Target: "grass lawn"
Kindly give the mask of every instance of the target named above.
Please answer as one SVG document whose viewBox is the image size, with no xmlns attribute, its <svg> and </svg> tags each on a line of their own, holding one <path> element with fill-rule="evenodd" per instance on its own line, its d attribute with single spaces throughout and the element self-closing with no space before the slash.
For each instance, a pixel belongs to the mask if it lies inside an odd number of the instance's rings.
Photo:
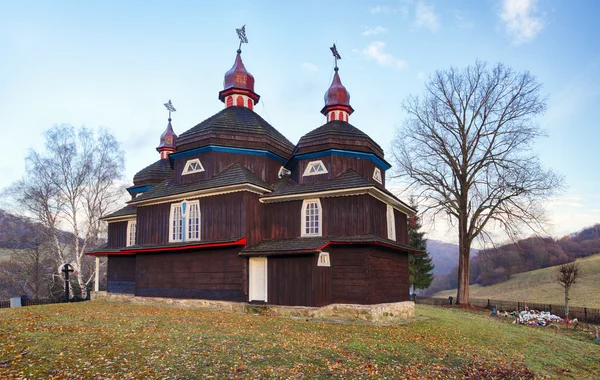
<svg viewBox="0 0 600 380">
<path fill-rule="evenodd" d="M 504 378 L 510 374 L 530 379 L 532 373 L 541 377 L 597 378 L 600 374 L 600 345 L 593 344 L 590 336 L 582 332 L 520 326 L 488 317 L 486 312 L 475 312 L 418 305 L 416 320 L 406 324 L 383 326 L 332 323 L 253 315 L 92 301 L 83 303 L 50 305 L 0 310 L 0 378 L 19 378 L 31 375 L 44 378 L 185 378 L 212 377 L 220 378 L 313 377 L 460 378 Z"/>
<path fill-rule="evenodd" d="M 556 282 L 557 268 L 556 266 L 513 275 L 511 279 L 505 282 L 485 287 L 474 285 L 470 287 L 470 297 L 475 298 L 522 301 L 560 305 L 564 304 L 564 289 Z M 570 305 L 594 308 L 600 308 L 600 253 L 586 258 L 576 260 L 581 269 L 581 277 L 570 291 Z M 435 293 L 436 297 L 456 296 L 456 289 Z"/>
</svg>

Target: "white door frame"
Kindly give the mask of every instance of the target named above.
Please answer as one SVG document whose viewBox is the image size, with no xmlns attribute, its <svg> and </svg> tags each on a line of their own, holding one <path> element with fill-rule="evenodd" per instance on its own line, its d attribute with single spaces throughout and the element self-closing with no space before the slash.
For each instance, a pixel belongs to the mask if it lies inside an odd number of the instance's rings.
<svg viewBox="0 0 600 380">
<path fill-rule="evenodd" d="M 267 302 L 268 288 L 267 257 L 254 257 L 249 259 L 249 301 L 260 301 Z M 262 282 L 260 278 L 256 279 L 253 277 L 259 274 L 255 271 L 262 271 L 263 275 Z M 261 298 L 261 292 L 264 292 L 264 296 Z M 260 281 L 260 283 L 255 283 L 256 281 Z M 263 298 L 265 299 L 258 299 Z"/>
</svg>

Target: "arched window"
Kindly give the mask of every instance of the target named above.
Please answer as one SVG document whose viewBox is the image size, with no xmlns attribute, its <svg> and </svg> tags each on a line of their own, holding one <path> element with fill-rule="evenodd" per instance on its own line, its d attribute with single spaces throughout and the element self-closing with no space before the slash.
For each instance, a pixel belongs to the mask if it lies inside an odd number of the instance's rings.
<svg viewBox="0 0 600 380">
<path fill-rule="evenodd" d="M 227 97 L 226 102 L 226 107 L 230 107 L 233 106 L 233 98 L 234 97 L 231 96 Z"/>
<path fill-rule="evenodd" d="M 248 107 L 251 110 L 253 110 L 253 100 L 249 98 L 248 99 L 248 103 L 247 101 Z"/>
<path fill-rule="evenodd" d="M 307 199 L 303 201 L 302 208 L 301 219 L 302 217 L 301 226 L 301 236 L 322 236 L 322 211 L 320 201 L 319 199 Z"/>
<path fill-rule="evenodd" d="M 244 104 L 244 100 L 242 96 L 238 96 L 236 100 L 236 105 L 238 106 L 242 106 L 243 108 Z"/>
<path fill-rule="evenodd" d="M 344 119 L 343 113 L 340 111 L 338 115 L 338 120 L 339 120 L 343 121 Z"/>
<path fill-rule="evenodd" d="M 335 117 L 335 112 L 332 112 L 330 113 L 331 119 L 330 121 L 334 121 L 336 120 Z"/>
<path fill-rule="evenodd" d="M 184 201 L 180 203 L 171 204 L 171 210 L 169 224 L 169 242 L 176 242 L 200 240 L 201 236 L 200 232 L 201 228 L 199 201 L 195 200 L 196 201 Z"/>
</svg>

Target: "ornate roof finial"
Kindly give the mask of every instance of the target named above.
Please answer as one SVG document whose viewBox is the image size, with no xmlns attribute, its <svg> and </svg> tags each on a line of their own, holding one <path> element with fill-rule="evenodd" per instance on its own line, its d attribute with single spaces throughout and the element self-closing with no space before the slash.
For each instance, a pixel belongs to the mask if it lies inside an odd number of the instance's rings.
<svg viewBox="0 0 600 380">
<path fill-rule="evenodd" d="M 341 61 L 341 57 L 338 51 L 337 50 L 335 43 L 334 43 L 332 47 L 330 48 L 334 57 L 335 65 L 334 71 L 338 71 L 337 60 L 340 59 Z"/>
<path fill-rule="evenodd" d="M 172 112 L 176 112 L 176 110 L 171 101 L 170 99 L 167 103 L 164 103 L 164 105 L 167 109 L 169 112 L 169 121 L 171 121 L 171 114 Z"/>
<path fill-rule="evenodd" d="M 163 103 L 169 112 L 168 124 L 166 129 L 163 133 L 160 138 L 160 145 L 156 148 L 158 152 L 160 152 L 160 159 L 167 159 L 168 155 L 176 150 L 176 144 L 177 136 L 174 132 L 171 123 L 171 113 L 176 111 L 170 99 L 167 103 Z"/>
<path fill-rule="evenodd" d="M 241 53 L 241 49 L 242 43 L 248 43 L 248 41 L 245 30 L 245 24 L 240 28 L 236 28 L 236 31 L 240 40 L 240 43 L 237 52 L 239 54 Z"/>
</svg>

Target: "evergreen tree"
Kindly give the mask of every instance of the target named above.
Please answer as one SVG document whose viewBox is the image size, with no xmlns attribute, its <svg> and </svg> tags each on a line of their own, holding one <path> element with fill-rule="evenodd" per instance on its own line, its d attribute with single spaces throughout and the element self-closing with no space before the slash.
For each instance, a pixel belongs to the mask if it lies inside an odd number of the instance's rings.
<svg viewBox="0 0 600 380">
<path fill-rule="evenodd" d="M 416 289 L 426 289 L 431 285 L 433 278 L 433 272 L 434 266 L 432 259 L 427 251 L 427 239 L 424 237 L 425 233 L 420 231 L 421 225 L 419 220 L 416 216 L 409 221 L 408 230 L 409 244 L 413 247 L 424 252 L 421 254 L 409 254 L 409 282 L 412 287 L 413 295 Z"/>
</svg>

